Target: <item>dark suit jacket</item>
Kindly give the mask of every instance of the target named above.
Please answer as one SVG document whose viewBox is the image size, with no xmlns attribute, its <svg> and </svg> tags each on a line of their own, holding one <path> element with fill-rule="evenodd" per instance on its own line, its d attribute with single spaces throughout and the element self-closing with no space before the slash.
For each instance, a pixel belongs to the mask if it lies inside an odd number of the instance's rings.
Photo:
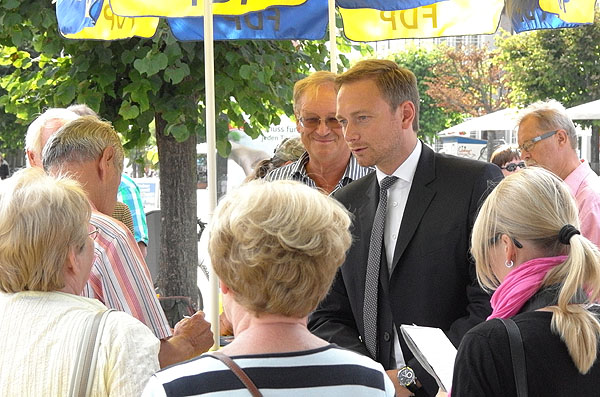
<svg viewBox="0 0 600 397">
<path fill-rule="evenodd" d="M 435 153 L 423 143 L 421 154 L 406 205 L 394 254 L 392 272 L 388 274 L 386 260 L 382 261 L 380 277 L 378 308 L 378 345 L 377 360 L 387 369 L 395 368 L 393 345 L 393 325 L 412 324 L 442 328 L 456 347 L 467 331 L 490 315 L 489 295 L 478 287 L 474 265 L 469 254 L 470 236 L 478 208 L 493 186 L 503 178 L 497 165 Z M 369 355 L 363 341 L 363 307 L 365 278 L 370 236 L 379 196 L 379 186 L 374 172 L 339 190 L 334 196 L 354 215 L 352 231 L 354 241 L 344 263 L 338 272 L 328 295 L 309 318 L 309 327 L 314 334 L 339 345 Z M 408 365 L 412 367 L 430 395 L 435 395 L 437 391 L 435 383 L 418 364 L 400 336 L 403 353 Z"/>
</svg>

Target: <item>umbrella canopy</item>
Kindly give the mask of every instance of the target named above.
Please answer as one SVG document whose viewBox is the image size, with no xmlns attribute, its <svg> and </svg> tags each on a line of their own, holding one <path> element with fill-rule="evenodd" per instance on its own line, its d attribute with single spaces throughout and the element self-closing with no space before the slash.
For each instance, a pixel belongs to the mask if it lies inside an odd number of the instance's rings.
<svg viewBox="0 0 600 397">
<path fill-rule="evenodd" d="M 462 132 L 477 131 L 495 131 L 514 130 L 517 125 L 518 109 L 512 108 L 507 108 L 465 121 L 442 131 L 437 134 L 440 136 L 444 136 L 451 135 Z"/>
<path fill-rule="evenodd" d="M 539 29 L 572 27 L 587 23 L 593 23 L 595 0 L 572 0 L 568 2 L 552 0 L 335 0 L 254 0 L 250 2 L 227 0 L 213 1 L 212 11 L 214 15 L 215 39 L 220 40 L 253 39 L 323 39 L 328 24 L 327 9 L 337 6 L 342 20 L 344 35 L 354 41 L 371 41 L 402 38 L 420 38 L 476 34 L 492 34 L 497 30 L 503 12 L 510 23 L 510 29 L 516 32 Z M 57 0 L 57 16 L 61 33 L 67 38 L 112 40 L 136 36 L 149 37 L 154 35 L 160 18 L 166 18 L 174 35 L 181 40 L 204 40 L 203 16 L 210 14 L 204 11 L 202 0 L 175 0 L 171 2 L 136 0 Z"/>
<path fill-rule="evenodd" d="M 600 120 L 600 100 L 596 100 L 591 102 L 590 102 L 573 107 L 567 109 L 567 113 L 572 120 Z"/>
</svg>

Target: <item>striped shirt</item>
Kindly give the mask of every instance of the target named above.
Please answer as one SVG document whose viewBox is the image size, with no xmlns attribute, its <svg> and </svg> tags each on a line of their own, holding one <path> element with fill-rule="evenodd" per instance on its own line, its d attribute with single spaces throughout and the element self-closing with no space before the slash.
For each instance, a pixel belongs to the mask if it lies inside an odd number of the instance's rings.
<svg viewBox="0 0 600 397">
<path fill-rule="evenodd" d="M 87 297 L 97 299 L 110 308 L 128 313 L 149 327 L 158 339 L 165 339 L 173 334 L 163 310 L 154 291 L 153 283 L 148 269 L 141 252 L 130 231 L 123 225 L 117 221 L 93 209 L 90 223 L 100 229 L 95 241 L 95 258 L 89 279 L 81 295 Z"/>
<path fill-rule="evenodd" d="M 298 352 L 243 355 L 232 357 L 256 385 L 264 396 L 317 397 L 363 397 L 394 396 L 394 386 L 380 364 L 364 356 L 331 344 L 320 348 Z M 150 378 L 142 396 L 146 397 L 187 396 L 210 396 L 247 397 L 249 392 L 233 373 L 219 360 L 208 353 L 191 360 L 160 371 Z"/>
<path fill-rule="evenodd" d="M 134 235 L 136 242 L 142 242 L 148 246 L 148 230 L 146 221 L 146 217 L 139 187 L 130 177 L 125 174 L 122 174 L 117 196 L 118 201 L 125 203 L 130 209 L 133 219 Z"/>
<path fill-rule="evenodd" d="M 317 188 L 316 184 L 308 175 L 306 169 L 306 165 L 310 159 L 307 151 L 296 161 L 271 171 L 266 175 L 265 180 L 269 181 L 280 180 L 293 180 L 301 182 L 313 188 Z M 363 167 L 359 165 L 354 156 L 351 155 L 345 171 L 342 177 L 334 189 L 331 194 L 355 180 L 360 178 L 375 170 L 371 167 Z"/>
</svg>

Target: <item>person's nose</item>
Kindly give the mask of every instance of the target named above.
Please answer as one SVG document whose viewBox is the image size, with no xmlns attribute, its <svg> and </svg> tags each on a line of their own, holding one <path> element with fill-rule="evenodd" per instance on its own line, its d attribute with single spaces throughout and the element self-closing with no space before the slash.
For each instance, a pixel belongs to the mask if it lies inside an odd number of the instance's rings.
<svg viewBox="0 0 600 397">
<path fill-rule="evenodd" d="M 358 139 L 358 135 L 356 129 L 349 123 L 343 127 L 343 135 L 346 142 L 349 143 L 356 141 Z"/>
<path fill-rule="evenodd" d="M 331 132 L 329 127 L 326 125 L 326 121 L 322 119 L 321 119 L 319 124 L 316 130 L 315 130 L 317 134 L 321 136 L 325 136 L 329 134 Z"/>
</svg>

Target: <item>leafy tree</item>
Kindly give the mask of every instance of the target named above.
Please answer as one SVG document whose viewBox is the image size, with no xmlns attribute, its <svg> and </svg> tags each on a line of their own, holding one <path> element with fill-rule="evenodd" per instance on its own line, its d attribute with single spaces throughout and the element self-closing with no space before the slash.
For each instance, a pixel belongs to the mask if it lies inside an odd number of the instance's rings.
<svg viewBox="0 0 600 397">
<path fill-rule="evenodd" d="M 466 46 L 458 47 L 440 47 L 441 57 L 432 67 L 433 76 L 426 83 L 429 88 L 426 92 L 442 107 L 457 112 L 474 116 L 479 116 L 503 109 L 510 106 L 509 89 L 505 82 L 504 64 L 497 55 L 497 51 L 490 50 L 486 47 Z"/>
<path fill-rule="evenodd" d="M 163 23 L 153 39 L 132 39 L 112 42 L 70 41 L 59 36 L 54 8 L 49 2 L 2 0 L 0 7 L 0 106 L 6 114 L 14 115 L 17 126 L 13 132 L 22 138 L 23 130 L 45 107 L 63 107 L 75 102 L 86 104 L 112 123 L 125 138 L 127 148 L 144 145 L 150 135 L 150 124 L 154 120 L 161 173 L 161 207 L 163 216 L 159 284 L 163 294 L 196 297 L 197 251 L 196 228 L 196 141 L 205 137 L 204 78 L 204 54 L 202 42 L 177 42 Z M 293 83 L 311 69 L 326 69 L 327 47 L 321 42 L 263 41 L 215 42 L 215 67 L 216 103 L 219 114 L 217 118 L 217 146 L 220 154 L 227 155 L 230 145 L 227 139 L 228 125 L 242 127 L 249 136 L 256 137 L 269 125 L 278 123 L 280 113 L 292 114 L 291 100 Z"/>
<path fill-rule="evenodd" d="M 420 111 L 419 118 L 420 126 L 418 134 L 420 138 L 424 139 L 430 142 L 434 141 L 437 133 L 463 120 L 462 113 L 446 109 L 440 105 L 440 101 L 433 98 L 428 92 L 428 82 L 435 77 L 433 69 L 436 64 L 441 60 L 441 52 L 437 49 L 429 50 L 414 47 L 404 51 L 393 55 L 393 60 L 401 66 L 410 70 L 416 75 L 420 98 Z"/>
<path fill-rule="evenodd" d="M 512 88 L 510 96 L 515 103 L 524 106 L 539 100 L 556 99 L 568 108 L 600 98 L 600 25 L 596 13 L 596 23 L 570 29 L 548 30 L 535 31 L 506 37 L 498 43 L 507 73 L 508 82 Z M 598 173 L 598 125 L 588 121 L 578 121 L 579 124 L 592 126 L 592 153 L 591 160 L 592 166 Z"/>
</svg>

